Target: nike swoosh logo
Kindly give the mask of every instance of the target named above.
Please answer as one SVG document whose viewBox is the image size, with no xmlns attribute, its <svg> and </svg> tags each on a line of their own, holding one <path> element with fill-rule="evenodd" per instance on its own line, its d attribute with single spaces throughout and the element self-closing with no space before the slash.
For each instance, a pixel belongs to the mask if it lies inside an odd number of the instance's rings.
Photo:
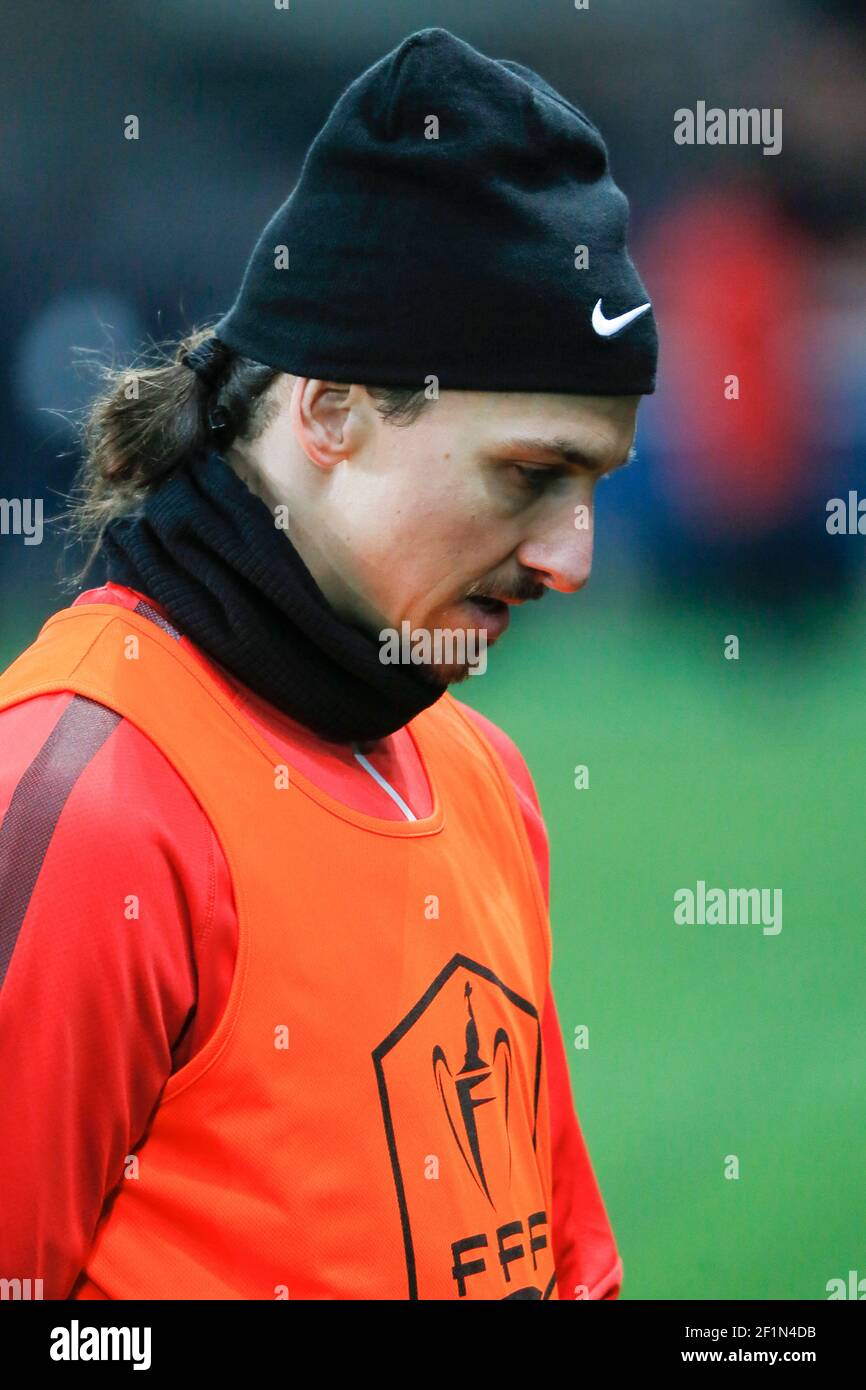
<svg viewBox="0 0 866 1390">
<path fill-rule="evenodd" d="M 592 327 L 598 335 L 605 337 L 613 336 L 645 312 L 651 307 L 650 303 L 646 303 L 608 320 L 604 315 L 601 308 L 602 301 L 600 298 L 593 309 L 592 318 Z"/>
</svg>

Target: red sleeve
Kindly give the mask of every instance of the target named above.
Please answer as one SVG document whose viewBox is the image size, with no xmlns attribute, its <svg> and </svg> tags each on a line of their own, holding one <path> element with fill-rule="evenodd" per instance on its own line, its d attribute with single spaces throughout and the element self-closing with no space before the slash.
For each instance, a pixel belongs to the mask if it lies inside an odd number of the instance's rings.
<svg viewBox="0 0 866 1390">
<path fill-rule="evenodd" d="M 549 987 L 542 1024 L 543 1042 L 548 1067 L 553 1155 L 553 1230 L 558 1292 L 561 1299 L 615 1299 L 619 1295 L 623 1274 L 622 1265 L 608 1217 L 574 1108 L 567 1060 L 552 991 Z"/>
<path fill-rule="evenodd" d="M 125 1159 L 137 1147 L 169 1073 L 198 1046 L 213 1022 L 196 1016 L 196 953 L 210 924 L 215 895 L 212 832 L 202 810 L 162 755 L 144 735 L 114 712 L 80 696 L 64 692 L 38 696 L 0 712 L 0 1074 L 3 1078 L 0 1131 L 0 1277 L 43 1280 L 42 1297 L 65 1300 L 85 1262 L 105 1199 L 124 1176 Z"/>
<path fill-rule="evenodd" d="M 613 1299 L 619 1295 L 623 1274 L 622 1264 L 574 1107 L 567 1057 L 550 982 L 542 1017 L 542 1040 L 548 1067 L 553 1165 L 553 1238 L 559 1298 Z M 476 721 L 505 764 L 515 788 L 543 888 L 545 900 L 549 907 L 549 844 L 538 797 L 529 770 L 517 746 L 497 725 L 464 703 L 460 706 Z"/>
</svg>

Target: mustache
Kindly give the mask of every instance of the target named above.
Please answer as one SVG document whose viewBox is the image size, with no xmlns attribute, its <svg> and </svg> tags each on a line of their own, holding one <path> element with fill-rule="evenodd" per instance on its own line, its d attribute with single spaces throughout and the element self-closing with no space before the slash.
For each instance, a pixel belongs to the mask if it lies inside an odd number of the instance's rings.
<svg viewBox="0 0 866 1390">
<path fill-rule="evenodd" d="M 478 582 L 472 585 L 466 592 L 465 597 L 472 598 L 484 596 L 505 601 L 512 600 L 520 602 L 533 601 L 542 598 L 547 586 L 528 576 L 512 585 Z"/>
</svg>

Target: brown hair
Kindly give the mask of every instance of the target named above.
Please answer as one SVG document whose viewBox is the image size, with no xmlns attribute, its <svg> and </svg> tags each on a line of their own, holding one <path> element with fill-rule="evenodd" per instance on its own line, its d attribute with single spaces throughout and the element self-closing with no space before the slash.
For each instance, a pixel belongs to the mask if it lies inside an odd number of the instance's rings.
<svg viewBox="0 0 866 1390">
<path fill-rule="evenodd" d="M 209 442 L 209 413 L 216 409 L 227 426 L 218 443 L 223 447 L 235 439 L 253 441 L 271 420 L 277 403 L 268 390 L 280 374 L 278 370 L 228 350 L 218 388 L 214 392 L 181 358 L 212 336 L 212 328 L 202 328 L 174 342 L 157 344 L 129 367 L 120 368 L 99 362 L 91 363 L 99 379 L 99 389 L 77 426 L 82 457 L 69 500 L 66 530 L 73 541 L 91 544 L 86 560 L 65 587 L 79 587 L 99 551 L 106 526 L 116 518 L 135 511 L 162 478 L 199 455 Z M 424 389 L 366 386 L 382 417 L 395 426 L 412 425 L 428 402 Z"/>
</svg>

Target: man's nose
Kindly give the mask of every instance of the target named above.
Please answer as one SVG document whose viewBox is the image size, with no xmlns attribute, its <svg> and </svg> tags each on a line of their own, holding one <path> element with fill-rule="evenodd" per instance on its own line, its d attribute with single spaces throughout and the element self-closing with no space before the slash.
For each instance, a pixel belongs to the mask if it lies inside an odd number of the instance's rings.
<svg viewBox="0 0 866 1390">
<path fill-rule="evenodd" d="M 522 567 L 535 571 L 541 583 L 560 592 L 576 592 L 588 582 L 591 572 L 593 548 L 593 519 L 591 506 L 580 506 L 565 514 L 553 528 L 549 527 L 523 540 L 515 555 Z"/>
</svg>

